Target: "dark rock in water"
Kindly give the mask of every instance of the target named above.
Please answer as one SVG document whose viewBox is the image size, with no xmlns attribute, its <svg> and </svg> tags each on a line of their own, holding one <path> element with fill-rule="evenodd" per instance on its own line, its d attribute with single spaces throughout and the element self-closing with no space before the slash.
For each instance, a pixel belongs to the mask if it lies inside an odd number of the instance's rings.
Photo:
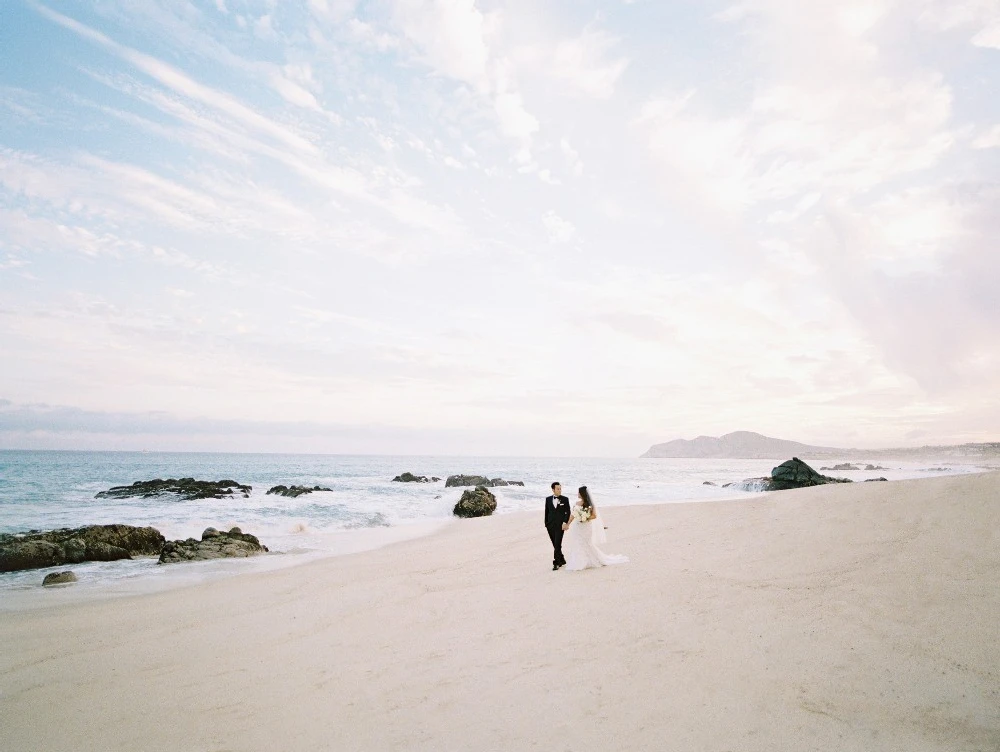
<svg viewBox="0 0 1000 752">
<path fill-rule="evenodd" d="M 946 472 L 951 470 L 947 467 L 935 467 L 933 468 L 927 468 L 923 471 L 930 472 Z"/>
<path fill-rule="evenodd" d="M 828 467 L 821 467 L 820 470 L 845 471 L 856 471 L 861 469 L 861 468 L 850 463 L 843 463 Z"/>
<path fill-rule="evenodd" d="M 725 484 L 723 487 L 735 486 L 744 490 L 754 492 L 783 490 L 808 487 L 832 483 L 848 483 L 853 481 L 849 479 L 835 478 L 823 475 L 817 472 L 806 463 L 797 458 L 793 458 L 772 469 L 770 477 L 755 478 L 747 479 L 741 482 Z"/>
<path fill-rule="evenodd" d="M 63 545 L 64 552 L 67 563 L 81 563 L 87 559 L 87 543 L 82 539 L 76 537 L 66 541 Z"/>
<path fill-rule="evenodd" d="M 45 576 L 42 583 L 43 586 L 48 586 L 66 584 L 77 582 L 78 579 L 72 571 L 62 571 L 64 572 L 51 573 Z"/>
<path fill-rule="evenodd" d="M 289 487 L 282 485 L 278 485 L 269 489 L 265 495 L 277 495 L 294 498 L 299 496 L 317 491 L 332 491 L 332 489 L 318 486 L 311 487 L 298 486 L 294 485 Z"/>
<path fill-rule="evenodd" d="M 490 487 L 491 483 L 490 479 L 484 476 L 472 475 L 460 475 L 449 475 L 445 483 L 445 487 L 454 487 L 475 486 Z"/>
<path fill-rule="evenodd" d="M 467 486 L 484 487 L 524 486 L 524 481 L 508 481 L 501 478 L 490 479 L 485 476 L 471 475 L 452 475 L 447 478 L 445 485 L 447 487 L 463 487 Z"/>
<path fill-rule="evenodd" d="M 405 472 L 400 475 L 398 475 L 391 480 L 394 482 L 412 482 L 423 483 L 436 482 L 441 480 L 441 478 L 437 477 L 417 476 L 409 472 Z"/>
<path fill-rule="evenodd" d="M 105 543 L 97 543 L 87 545 L 87 560 L 94 561 L 114 561 L 132 558 L 128 551 L 120 547 Z"/>
<path fill-rule="evenodd" d="M 243 533 L 239 527 L 233 527 L 226 533 L 210 527 L 204 531 L 200 541 L 192 538 L 186 540 L 168 541 L 163 546 L 158 563 L 162 564 L 236 557 L 241 558 L 257 555 L 268 552 L 268 548 L 260 543 L 256 537 L 250 534 Z"/>
<path fill-rule="evenodd" d="M 793 458 L 772 469 L 769 490 L 783 490 L 795 488 L 801 488 L 832 483 L 843 483 L 852 482 L 848 479 L 840 479 L 822 475 L 798 458 Z"/>
<path fill-rule="evenodd" d="M 73 529 L 68 528 L 44 532 L 34 531 L 24 534 L 0 534 L 0 572 L 40 568 L 89 561 L 106 561 L 158 554 L 164 542 L 164 536 L 152 527 L 136 527 L 125 525 L 96 525 Z"/>
<path fill-rule="evenodd" d="M 44 540 L 28 540 L 5 544 L 0 541 L 0 571 L 5 572 L 48 567 L 68 563 L 63 546 Z"/>
<path fill-rule="evenodd" d="M 886 477 L 879 477 L 877 478 L 870 478 L 865 480 L 865 482 L 888 482 Z"/>
<path fill-rule="evenodd" d="M 872 471 L 890 469 L 888 468 L 876 465 L 868 464 L 863 468 L 867 471 Z"/>
<path fill-rule="evenodd" d="M 463 518 L 489 516 L 495 511 L 497 504 L 495 496 L 484 486 L 478 486 L 473 490 L 464 491 L 461 498 L 456 504 L 453 511 L 454 515 Z"/>
<path fill-rule="evenodd" d="M 146 498 L 166 494 L 177 494 L 184 500 L 233 498 L 237 493 L 248 499 L 253 486 L 240 484 L 233 480 L 208 481 L 196 480 L 192 478 L 177 479 L 138 481 L 129 486 L 118 486 L 96 494 L 96 498 L 122 498 L 139 497 Z"/>
<path fill-rule="evenodd" d="M 704 480 L 703 485 L 710 486 L 715 486 L 717 485 L 713 482 L 709 481 L 705 481 Z M 727 486 L 732 484 L 725 484 Z"/>
</svg>

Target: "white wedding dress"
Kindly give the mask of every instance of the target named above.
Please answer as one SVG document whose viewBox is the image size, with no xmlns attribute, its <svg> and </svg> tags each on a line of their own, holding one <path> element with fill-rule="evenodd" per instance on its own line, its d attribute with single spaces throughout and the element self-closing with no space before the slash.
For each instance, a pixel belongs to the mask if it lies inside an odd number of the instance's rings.
<svg viewBox="0 0 1000 752">
<path fill-rule="evenodd" d="M 606 542 L 606 537 L 603 520 L 598 516 L 594 519 L 583 523 L 575 518 L 565 534 L 562 547 L 566 562 L 565 570 L 575 571 L 616 564 L 628 563 L 628 556 L 605 553 L 597 546 Z"/>
</svg>

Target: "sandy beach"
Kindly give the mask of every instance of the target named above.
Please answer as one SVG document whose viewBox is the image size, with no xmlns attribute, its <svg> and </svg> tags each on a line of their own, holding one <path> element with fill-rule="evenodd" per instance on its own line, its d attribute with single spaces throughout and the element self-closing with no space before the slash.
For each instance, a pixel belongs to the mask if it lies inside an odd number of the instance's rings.
<svg viewBox="0 0 1000 752">
<path fill-rule="evenodd" d="M 797 750 L 951 750 L 997 752 L 1000 741 L 1000 473 L 884 483 L 859 483 L 776 493 L 750 501 L 605 508 L 610 552 L 628 554 L 630 564 L 576 573 L 550 571 L 551 552 L 539 512 L 456 522 L 433 536 L 275 572 L 236 577 L 162 593 L 0 615 L 0 750 L 233 750 Z"/>
</svg>

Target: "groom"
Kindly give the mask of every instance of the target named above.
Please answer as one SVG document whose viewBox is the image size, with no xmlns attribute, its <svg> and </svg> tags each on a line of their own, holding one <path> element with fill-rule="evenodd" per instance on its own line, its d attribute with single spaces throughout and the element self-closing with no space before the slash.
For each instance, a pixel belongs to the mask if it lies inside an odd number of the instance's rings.
<svg viewBox="0 0 1000 752">
<path fill-rule="evenodd" d="M 561 494 L 561 484 L 557 482 L 552 482 L 551 487 L 553 494 L 547 497 L 545 501 L 545 525 L 554 549 L 553 572 L 566 564 L 561 547 L 565 526 L 570 517 L 570 509 L 569 500 Z"/>
</svg>

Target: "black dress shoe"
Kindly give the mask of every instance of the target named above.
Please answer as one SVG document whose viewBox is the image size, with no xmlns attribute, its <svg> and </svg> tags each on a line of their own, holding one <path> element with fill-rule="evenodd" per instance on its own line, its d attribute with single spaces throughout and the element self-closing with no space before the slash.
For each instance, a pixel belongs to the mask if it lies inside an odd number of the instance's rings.
<svg viewBox="0 0 1000 752">
<path fill-rule="evenodd" d="M 553 568 L 552 566 L 553 571 L 557 571 L 560 567 L 561 566 L 557 564 L 553 564 Z"/>
</svg>

